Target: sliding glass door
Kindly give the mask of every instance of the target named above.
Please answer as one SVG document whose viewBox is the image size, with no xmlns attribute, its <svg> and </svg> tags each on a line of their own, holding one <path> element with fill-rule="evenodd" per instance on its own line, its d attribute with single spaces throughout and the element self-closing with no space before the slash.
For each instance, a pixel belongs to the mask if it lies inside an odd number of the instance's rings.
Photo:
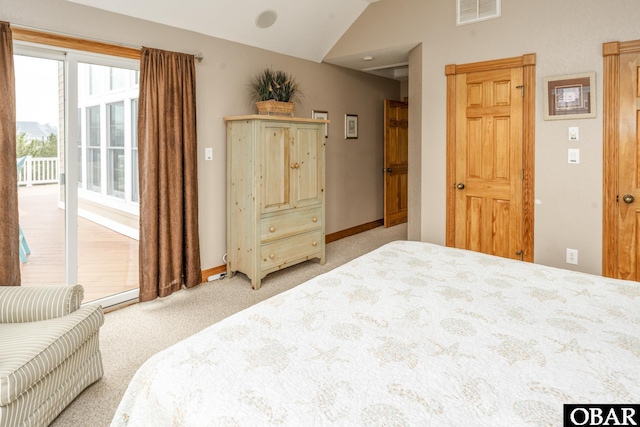
<svg viewBox="0 0 640 427">
<path fill-rule="evenodd" d="M 26 285 L 37 284 L 58 284 L 66 282 L 65 259 L 66 236 L 65 229 L 65 211 L 60 207 L 64 196 L 61 181 L 61 158 L 64 141 L 64 95 L 64 53 L 22 47 L 14 57 L 16 89 L 16 149 L 18 172 L 18 193 L 20 236 L 20 250 L 22 283 Z"/>
<path fill-rule="evenodd" d="M 85 289 L 85 301 L 99 300 L 105 307 L 138 298 L 138 227 L 139 221 L 137 157 L 137 137 L 138 61 L 53 50 L 50 55 L 62 55 L 64 59 L 58 59 L 57 87 L 59 116 L 57 129 L 58 149 L 55 155 L 58 163 L 58 179 L 48 185 L 34 182 L 19 189 L 21 221 L 24 213 L 25 235 L 30 251 L 22 265 L 23 285 L 38 284 L 48 275 L 51 279 L 47 283 L 80 283 Z M 35 189 L 39 190 L 39 197 L 43 202 L 45 193 L 54 199 L 55 210 L 40 215 L 36 208 L 28 208 L 27 197 Z M 54 243 L 44 241 L 44 236 L 27 219 L 37 217 L 36 222 L 44 229 L 58 230 L 64 235 Z M 16 53 L 33 57 L 45 51 L 16 46 Z M 57 255 L 57 260 L 49 263 L 42 262 L 47 252 Z M 52 222 L 55 217 L 63 217 L 64 225 Z M 33 156 L 28 160 L 34 165 L 42 160 Z M 34 106 L 39 102 L 37 98 L 31 101 Z M 17 99 L 24 96 L 17 90 Z M 61 269 L 64 273 L 63 282 L 61 278 Z"/>
</svg>

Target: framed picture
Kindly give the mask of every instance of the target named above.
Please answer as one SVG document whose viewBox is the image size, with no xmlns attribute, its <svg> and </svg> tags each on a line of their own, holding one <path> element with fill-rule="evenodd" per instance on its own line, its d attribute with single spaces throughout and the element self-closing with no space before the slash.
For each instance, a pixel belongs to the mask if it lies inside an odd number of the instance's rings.
<svg viewBox="0 0 640 427">
<path fill-rule="evenodd" d="M 346 114 L 345 117 L 345 139 L 358 139 L 358 115 Z"/>
<path fill-rule="evenodd" d="M 591 118 L 596 117 L 595 76 L 595 72 L 586 73 L 552 77 L 545 78 L 543 87 L 544 99 L 544 120 L 553 120 Z"/>
<path fill-rule="evenodd" d="M 328 120 L 328 111 L 312 110 L 312 117 L 313 119 L 317 119 Z M 328 124 L 325 124 L 325 138 L 328 138 Z"/>
</svg>

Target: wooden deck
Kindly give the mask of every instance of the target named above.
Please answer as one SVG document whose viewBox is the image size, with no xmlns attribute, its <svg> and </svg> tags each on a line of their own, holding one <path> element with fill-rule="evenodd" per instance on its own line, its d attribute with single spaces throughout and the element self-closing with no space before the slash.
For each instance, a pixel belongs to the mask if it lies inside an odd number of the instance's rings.
<svg viewBox="0 0 640 427">
<path fill-rule="evenodd" d="M 21 264 L 22 286 L 65 283 L 65 268 L 64 259 L 65 255 L 64 236 L 65 229 L 64 210 L 58 207 L 58 198 L 59 186 L 55 184 L 20 188 L 18 192 L 19 200 L 20 223 L 31 252 L 26 263 Z M 83 285 L 85 294 L 84 302 L 90 301 L 133 289 L 138 288 L 138 241 L 130 238 L 83 218 L 78 218 L 78 252 L 79 256 L 78 277 L 79 284 Z"/>
</svg>

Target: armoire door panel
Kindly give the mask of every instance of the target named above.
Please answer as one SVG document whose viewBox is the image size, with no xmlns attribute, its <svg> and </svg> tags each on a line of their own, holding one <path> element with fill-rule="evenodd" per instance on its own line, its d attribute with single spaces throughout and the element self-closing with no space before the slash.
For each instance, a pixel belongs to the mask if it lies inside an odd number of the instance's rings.
<svg viewBox="0 0 640 427">
<path fill-rule="evenodd" d="M 290 165 L 291 160 L 290 149 L 289 127 L 285 126 L 268 124 L 262 127 L 262 132 L 264 136 L 262 148 L 263 154 L 260 173 L 260 181 L 262 188 L 261 194 L 262 198 L 261 209 L 263 213 L 291 208 L 290 176 L 292 172 Z"/>
<path fill-rule="evenodd" d="M 298 125 L 294 139 L 295 151 L 295 161 L 294 170 L 296 181 L 294 185 L 296 196 L 294 202 L 295 206 L 301 207 L 320 203 L 323 189 L 321 184 L 321 180 L 318 180 L 319 173 L 323 170 L 321 163 L 321 152 L 324 139 L 324 135 L 319 135 L 317 126 L 309 127 Z"/>
</svg>

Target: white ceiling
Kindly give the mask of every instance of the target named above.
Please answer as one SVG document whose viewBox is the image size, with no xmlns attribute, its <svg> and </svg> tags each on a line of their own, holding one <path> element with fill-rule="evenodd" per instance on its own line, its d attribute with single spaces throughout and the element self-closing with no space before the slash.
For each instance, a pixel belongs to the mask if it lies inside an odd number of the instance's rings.
<svg viewBox="0 0 640 427">
<path fill-rule="evenodd" d="M 316 62 L 320 62 L 369 4 L 380 0 L 170 0 L 67 0 L 72 2 L 171 26 Z M 406 80 L 408 51 L 414 46 L 406 46 L 383 51 L 369 52 L 333 60 L 334 64 L 399 80 Z M 265 17 L 277 18 L 271 27 L 259 28 Z M 362 61 L 363 56 L 375 56 L 372 61 Z"/>
</svg>

